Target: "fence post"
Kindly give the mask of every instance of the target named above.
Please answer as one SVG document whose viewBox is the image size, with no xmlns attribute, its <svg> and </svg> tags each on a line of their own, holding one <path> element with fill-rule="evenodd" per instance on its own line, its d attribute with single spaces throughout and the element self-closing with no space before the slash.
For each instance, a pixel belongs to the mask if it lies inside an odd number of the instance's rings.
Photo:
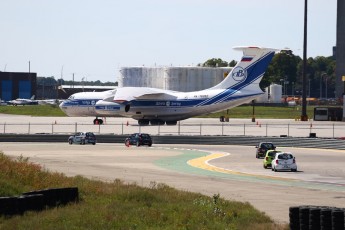
<svg viewBox="0 0 345 230">
<path fill-rule="evenodd" d="M 77 131 L 77 122 L 75 122 L 75 134 Z"/>
<path fill-rule="evenodd" d="M 288 125 L 288 138 L 290 136 L 289 133 L 289 122 Z"/>
<path fill-rule="evenodd" d="M 4 135 L 6 132 L 6 121 L 4 124 Z"/>
<path fill-rule="evenodd" d="M 160 135 L 160 123 L 158 126 L 158 135 Z"/>
<path fill-rule="evenodd" d="M 244 124 L 244 137 L 245 135 L 245 122 Z"/>
<path fill-rule="evenodd" d="M 268 124 L 266 122 L 266 138 L 268 135 Z"/>
<path fill-rule="evenodd" d="M 180 135 L 180 120 L 178 123 L 178 135 Z"/>
<path fill-rule="evenodd" d="M 28 134 L 30 134 L 30 123 L 29 121 L 28 128 Z"/>
<path fill-rule="evenodd" d="M 200 135 L 199 133 L 200 137 L 202 133 L 202 123 L 200 123 Z"/>
<path fill-rule="evenodd" d="M 124 132 L 123 121 L 121 125 L 122 125 L 122 136 Z"/>
<path fill-rule="evenodd" d="M 98 132 L 100 135 L 100 129 L 101 125 L 99 123 L 98 125 L 98 129 L 99 127 Z"/>
<path fill-rule="evenodd" d="M 335 133 L 334 126 L 334 122 L 333 124 L 333 140 L 335 137 L 334 131 Z"/>
</svg>

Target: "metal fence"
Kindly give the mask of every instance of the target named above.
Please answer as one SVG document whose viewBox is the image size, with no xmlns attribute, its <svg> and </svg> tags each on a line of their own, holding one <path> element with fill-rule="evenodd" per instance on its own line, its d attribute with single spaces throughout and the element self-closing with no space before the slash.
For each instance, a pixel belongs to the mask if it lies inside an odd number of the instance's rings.
<svg viewBox="0 0 345 230">
<path fill-rule="evenodd" d="M 0 123 L 0 133 L 7 134 L 70 134 L 84 131 L 93 132 L 97 134 L 107 134 L 124 135 L 139 132 L 148 133 L 152 135 L 197 135 L 230 136 L 268 136 L 301 137 L 345 138 L 345 123 L 341 122 L 328 123 L 314 123 L 310 122 L 304 123 L 302 122 L 262 124 L 254 123 L 225 123 L 227 122 L 211 123 L 188 124 L 178 122 L 177 126 L 142 126 L 125 123 L 109 123 L 101 125 L 97 125 L 82 123 L 32 123 L 28 122 L 18 123 L 6 123 Z"/>
</svg>

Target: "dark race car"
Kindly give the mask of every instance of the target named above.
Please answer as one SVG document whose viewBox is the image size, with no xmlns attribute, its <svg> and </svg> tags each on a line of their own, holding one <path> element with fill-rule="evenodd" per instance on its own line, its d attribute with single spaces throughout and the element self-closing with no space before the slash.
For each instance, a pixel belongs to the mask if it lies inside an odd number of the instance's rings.
<svg viewBox="0 0 345 230">
<path fill-rule="evenodd" d="M 257 150 L 256 151 L 256 158 L 260 158 L 265 157 L 267 151 L 270 150 L 275 150 L 276 148 L 273 143 L 269 142 L 260 142 L 258 146 L 256 146 Z"/>
<path fill-rule="evenodd" d="M 125 139 L 125 144 L 127 147 L 131 145 L 142 146 L 140 145 L 145 145 L 152 146 L 152 139 L 150 135 L 145 133 L 134 133 Z"/>
<path fill-rule="evenodd" d="M 69 144 L 77 143 L 83 145 L 87 144 L 91 144 L 95 145 L 96 143 L 96 136 L 91 132 L 79 132 L 74 135 L 69 137 L 68 140 Z"/>
</svg>

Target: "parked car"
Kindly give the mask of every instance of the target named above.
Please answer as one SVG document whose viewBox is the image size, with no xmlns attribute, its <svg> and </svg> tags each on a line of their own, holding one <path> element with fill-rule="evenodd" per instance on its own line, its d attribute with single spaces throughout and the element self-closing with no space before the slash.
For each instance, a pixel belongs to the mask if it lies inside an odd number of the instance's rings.
<svg viewBox="0 0 345 230">
<path fill-rule="evenodd" d="M 295 158 L 292 153 L 288 152 L 279 152 L 281 153 L 277 153 L 272 161 L 272 171 L 287 170 L 296 172 L 297 170 L 297 166 Z"/>
<path fill-rule="evenodd" d="M 256 158 L 259 158 L 264 157 L 268 149 L 269 150 L 275 150 L 276 148 L 274 144 L 270 142 L 260 142 L 258 146 L 256 146 L 257 150 L 256 151 Z"/>
<path fill-rule="evenodd" d="M 272 166 L 272 161 L 274 158 L 277 152 L 278 153 L 282 152 L 283 151 L 272 150 L 268 150 L 266 153 L 266 154 L 263 161 L 263 166 L 266 170 L 267 168 Z"/>
<path fill-rule="evenodd" d="M 142 146 L 140 145 L 145 145 L 152 146 L 152 139 L 150 135 L 146 133 L 134 133 L 125 139 L 125 144 L 127 147 L 131 145 Z"/>
<path fill-rule="evenodd" d="M 78 143 L 82 145 L 87 144 L 91 144 L 95 145 L 96 143 L 96 136 L 91 132 L 77 132 L 76 134 L 69 137 L 68 140 L 68 141 L 70 145 L 74 143 Z"/>
</svg>

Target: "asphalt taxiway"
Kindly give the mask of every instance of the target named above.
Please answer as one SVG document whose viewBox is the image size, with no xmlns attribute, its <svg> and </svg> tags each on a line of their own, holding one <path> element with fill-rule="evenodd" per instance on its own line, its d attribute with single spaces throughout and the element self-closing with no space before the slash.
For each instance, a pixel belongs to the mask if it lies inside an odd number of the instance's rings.
<svg viewBox="0 0 345 230">
<path fill-rule="evenodd" d="M 264 169 L 262 165 L 262 159 L 255 159 L 255 146 L 219 145 L 205 145 L 201 146 L 179 145 L 153 145 L 153 147 L 126 147 L 122 144 L 113 144 L 99 143 L 95 145 L 68 145 L 68 143 L 25 143 L 3 142 L 0 148 L 6 155 L 15 157 L 20 156 L 29 157 L 30 161 L 38 163 L 50 170 L 64 173 L 68 176 L 81 175 L 91 178 L 109 181 L 120 179 L 128 183 L 136 183 L 142 186 L 150 186 L 150 182 L 164 183 L 175 188 L 200 193 L 211 196 L 217 194 L 226 199 L 247 202 L 259 210 L 266 213 L 276 221 L 288 223 L 289 217 L 289 206 L 310 205 L 331 206 L 345 208 L 345 151 L 335 150 L 292 148 L 281 148 L 282 150 L 291 151 L 296 157 L 299 172 L 274 172 L 269 169 Z"/>
</svg>

